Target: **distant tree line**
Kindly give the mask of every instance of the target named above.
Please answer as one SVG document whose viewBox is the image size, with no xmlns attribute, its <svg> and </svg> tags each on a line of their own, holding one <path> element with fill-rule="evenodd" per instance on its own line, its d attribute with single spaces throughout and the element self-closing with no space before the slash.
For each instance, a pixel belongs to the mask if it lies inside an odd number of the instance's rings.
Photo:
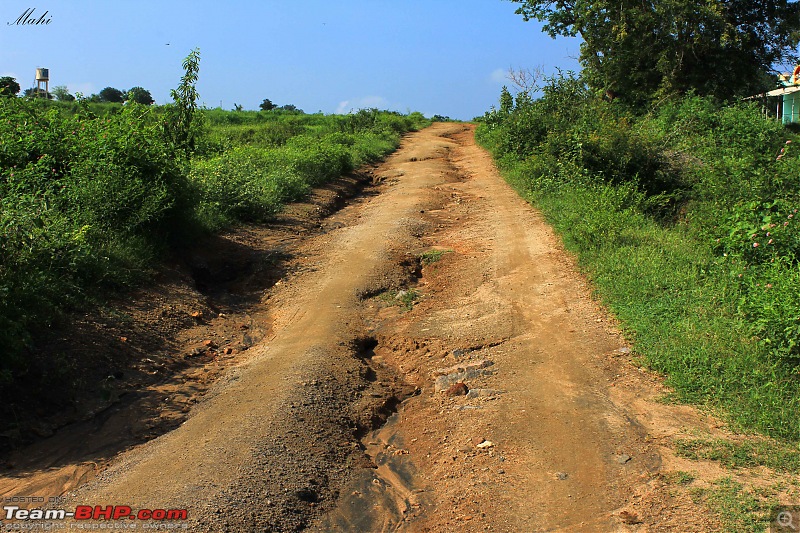
<svg viewBox="0 0 800 533">
<path fill-rule="evenodd" d="M 270 111 L 275 109 L 285 111 L 292 111 L 297 112 L 303 114 L 303 110 L 299 109 L 293 104 L 289 104 L 278 106 L 269 99 L 265 98 L 258 107 L 263 111 Z M 237 110 L 241 110 L 241 106 L 237 106 Z"/>
<path fill-rule="evenodd" d="M 97 93 L 86 98 L 89 102 L 122 103 L 130 101 L 145 105 L 151 105 L 155 102 L 150 92 L 142 87 L 136 86 L 127 91 L 123 91 L 112 87 L 106 87 Z M 47 94 L 33 87 L 23 90 L 23 97 L 45 97 L 67 102 L 73 101 L 77 98 L 69 92 L 66 86 L 56 86 Z M 22 89 L 14 77 L 6 76 L 0 78 L 0 96 L 17 96 Z"/>
</svg>

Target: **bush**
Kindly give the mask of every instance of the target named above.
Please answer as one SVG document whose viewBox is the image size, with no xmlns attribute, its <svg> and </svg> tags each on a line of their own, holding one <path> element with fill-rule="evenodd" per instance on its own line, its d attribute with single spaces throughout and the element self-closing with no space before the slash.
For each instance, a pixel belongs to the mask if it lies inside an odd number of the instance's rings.
<svg viewBox="0 0 800 533">
<path fill-rule="evenodd" d="M 218 157 L 207 160 L 198 160 L 193 163 L 190 176 L 200 190 L 201 200 L 199 208 L 200 216 L 212 230 L 230 224 L 235 221 L 263 221 L 273 216 L 286 201 L 300 198 L 310 190 L 309 184 L 298 174 L 292 171 L 288 162 L 275 153 L 262 150 L 255 147 L 239 147 Z"/>
<path fill-rule="evenodd" d="M 118 114 L 100 118 L 84 110 L 75 114 L 67 114 L 42 102 L 8 99 L 0 103 L 0 135 L 4 140 L 0 149 L 0 196 L 3 202 L 0 217 L 0 290 L 4 297 L 0 312 L 0 343 L 7 347 L 0 362 L 0 373 L 8 376 L 25 366 L 21 354 L 34 332 L 57 320 L 60 312 L 86 300 L 89 294 L 126 284 L 137 278 L 156 241 L 167 229 L 187 186 L 171 145 L 163 139 L 156 116 L 145 108 L 133 105 Z"/>
<path fill-rule="evenodd" d="M 191 180 L 200 192 L 199 218 L 211 229 L 217 229 L 240 221 L 251 222 L 269 220 L 285 202 L 300 199 L 314 186 L 327 182 L 351 171 L 358 166 L 378 159 L 399 146 L 399 131 L 404 132 L 420 121 L 420 116 L 412 118 L 374 111 L 364 112 L 355 116 L 280 115 L 277 110 L 275 116 L 268 119 L 249 118 L 250 123 L 235 126 L 223 125 L 212 128 L 209 136 L 218 140 L 218 146 L 226 146 L 221 154 L 204 159 L 196 158 L 192 161 Z M 224 115 L 215 110 L 213 122 L 225 125 Z M 245 112 L 231 112 L 232 116 Z"/>
</svg>

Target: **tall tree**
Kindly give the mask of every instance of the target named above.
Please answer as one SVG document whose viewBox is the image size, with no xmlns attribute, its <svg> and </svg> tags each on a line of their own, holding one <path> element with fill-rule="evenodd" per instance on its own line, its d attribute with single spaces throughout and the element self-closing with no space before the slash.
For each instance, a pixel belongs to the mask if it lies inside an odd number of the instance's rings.
<svg viewBox="0 0 800 533">
<path fill-rule="evenodd" d="M 800 41 L 800 4 L 786 0 L 605 0 L 587 2 L 572 0 L 510 0 L 521 5 L 516 12 L 526 20 L 535 19 L 545 23 L 543 30 L 552 36 L 580 36 L 583 40 L 580 57 L 586 80 L 596 90 L 610 92 L 634 104 L 640 104 L 664 95 L 684 93 L 691 90 L 725 99 L 759 92 L 769 86 L 769 73 L 780 63 L 797 60 L 797 46 Z"/>
<path fill-rule="evenodd" d="M 261 106 L 259 106 L 261 110 L 268 111 L 276 108 L 277 106 L 268 99 L 264 99 L 260 105 Z"/>
<path fill-rule="evenodd" d="M 9 76 L 0 77 L 0 96 L 16 96 L 20 92 L 21 88 L 15 78 Z"/>
</svg>

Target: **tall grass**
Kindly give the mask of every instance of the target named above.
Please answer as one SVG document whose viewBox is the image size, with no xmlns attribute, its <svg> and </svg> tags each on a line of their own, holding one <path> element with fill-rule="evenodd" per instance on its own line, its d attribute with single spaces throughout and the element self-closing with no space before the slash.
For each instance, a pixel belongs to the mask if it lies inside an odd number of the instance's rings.
<svg viewBox="0 0 800 533">
<path fill-rule="evenodd" d="M 203 226 L 215 230 L 237 222 L 257 222 L 267 220 L 278 211 L 285 202 L 300 199 L 314 186 L 327 182 L 364 164 L 378 160 L 395 149 L 399 144 L 401 134 L 428 124 L 419 113 L 407 116 L 374 110 L 362 110 L 355 114 L 342 116 L 304 115 L 293 112 L 230 112 L 232 116 L 245 114 L 250 125 L 225 125 L 220 111 L 214 111 L 212 121 L 222 125 L 211 126 L 204 156 L 199 155 L 191 163 L 190 180 L 199 192 L 198 214 Z"/>
</svg>

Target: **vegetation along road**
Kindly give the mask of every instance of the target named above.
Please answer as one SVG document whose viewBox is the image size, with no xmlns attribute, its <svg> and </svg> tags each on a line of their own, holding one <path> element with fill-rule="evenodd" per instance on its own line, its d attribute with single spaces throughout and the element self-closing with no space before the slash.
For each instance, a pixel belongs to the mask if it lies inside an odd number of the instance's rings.
<svg viewBox="0 0 800 533">
<path fill-rule="evenodd" d="M 799 87 L 800 2 L 605 3 L 513 0 L 523 20 L 538 20 L 548 35 L 581 37 L 580 71 L 545 76 L 540 68 L 510 70 L 497 105 L 470 124 L 367 108 L 344 115 L 311 114 L 264 99 L 260 111 L 205 109 L 196 89 L 201 51 L 191 50 L 171 103 L 156 106 L 146 89 L 104 89 L 86 99 L 55 87 L 55 101 L 33 88 L 19 99 L 20 85 L 10 75 L 0 78 L 0 485 L 4 530 L 81 528 L 134 527 L 201 531 L 618 532 L 795 531 L 800 527 L 800 193 L 800 145 L 793 93 Z M 781 86 L 782 108 L 766 98 Z"/>
<path fill-rule="evenodd" d="M 389 160 L 360 174 L 374 183 L 348 203 L 341 199 L 355 192 L 339 183 L 317 191 L 309 202 L 289 206 L 284 217 L 258 235 L 234 232 L 219 239 L 256 239 L 274 255 L 280 252 L 282 269 L 270 262 L 267 289 L 221 313 L 208 312 L 195 341 L 204 339 L 201 370 L 220 377 L 175 429 L 140 446 L 130 446 L 116 458 L 106 453 L 120 425 L 145 416 L 123 406 L 78 432 L 63 431 L 26 452 L 40 463 L 1 481 L 2 493 L 66 494 L 70 505 L 126 505 L 136 509 L 187 509 L 190 529 L 200 531 L 690 531 L 720 530 L 719 516 L 691 499 L 720 476 L 719 466 L 677 453 L 680 437 L 724 436 L 724 425 L 692 408 L 658 401 L 667 391 L 658 378 L 635 365 L 614 320 L 590 297 L 590 288 L 543 219 L 502 180 L 487 152 L 475 144 L 473 125 L 438 123 L 408 136 Z M 205 277 L 206 302 L 218 309 L 258 276 L 239 274 Z M 154 389 L 173 398 L 191 396 L 198 374 Z M 247 351 L 222 349 L 244 331 L 256 337 Z M 230 242 L 216 245 L 215 253 L 235 254 Z M 163 419 L 173 414 L 167 397 L 159 408 Z M 69 449 L 94 450 L 82 455 Z"/>
</svg>

